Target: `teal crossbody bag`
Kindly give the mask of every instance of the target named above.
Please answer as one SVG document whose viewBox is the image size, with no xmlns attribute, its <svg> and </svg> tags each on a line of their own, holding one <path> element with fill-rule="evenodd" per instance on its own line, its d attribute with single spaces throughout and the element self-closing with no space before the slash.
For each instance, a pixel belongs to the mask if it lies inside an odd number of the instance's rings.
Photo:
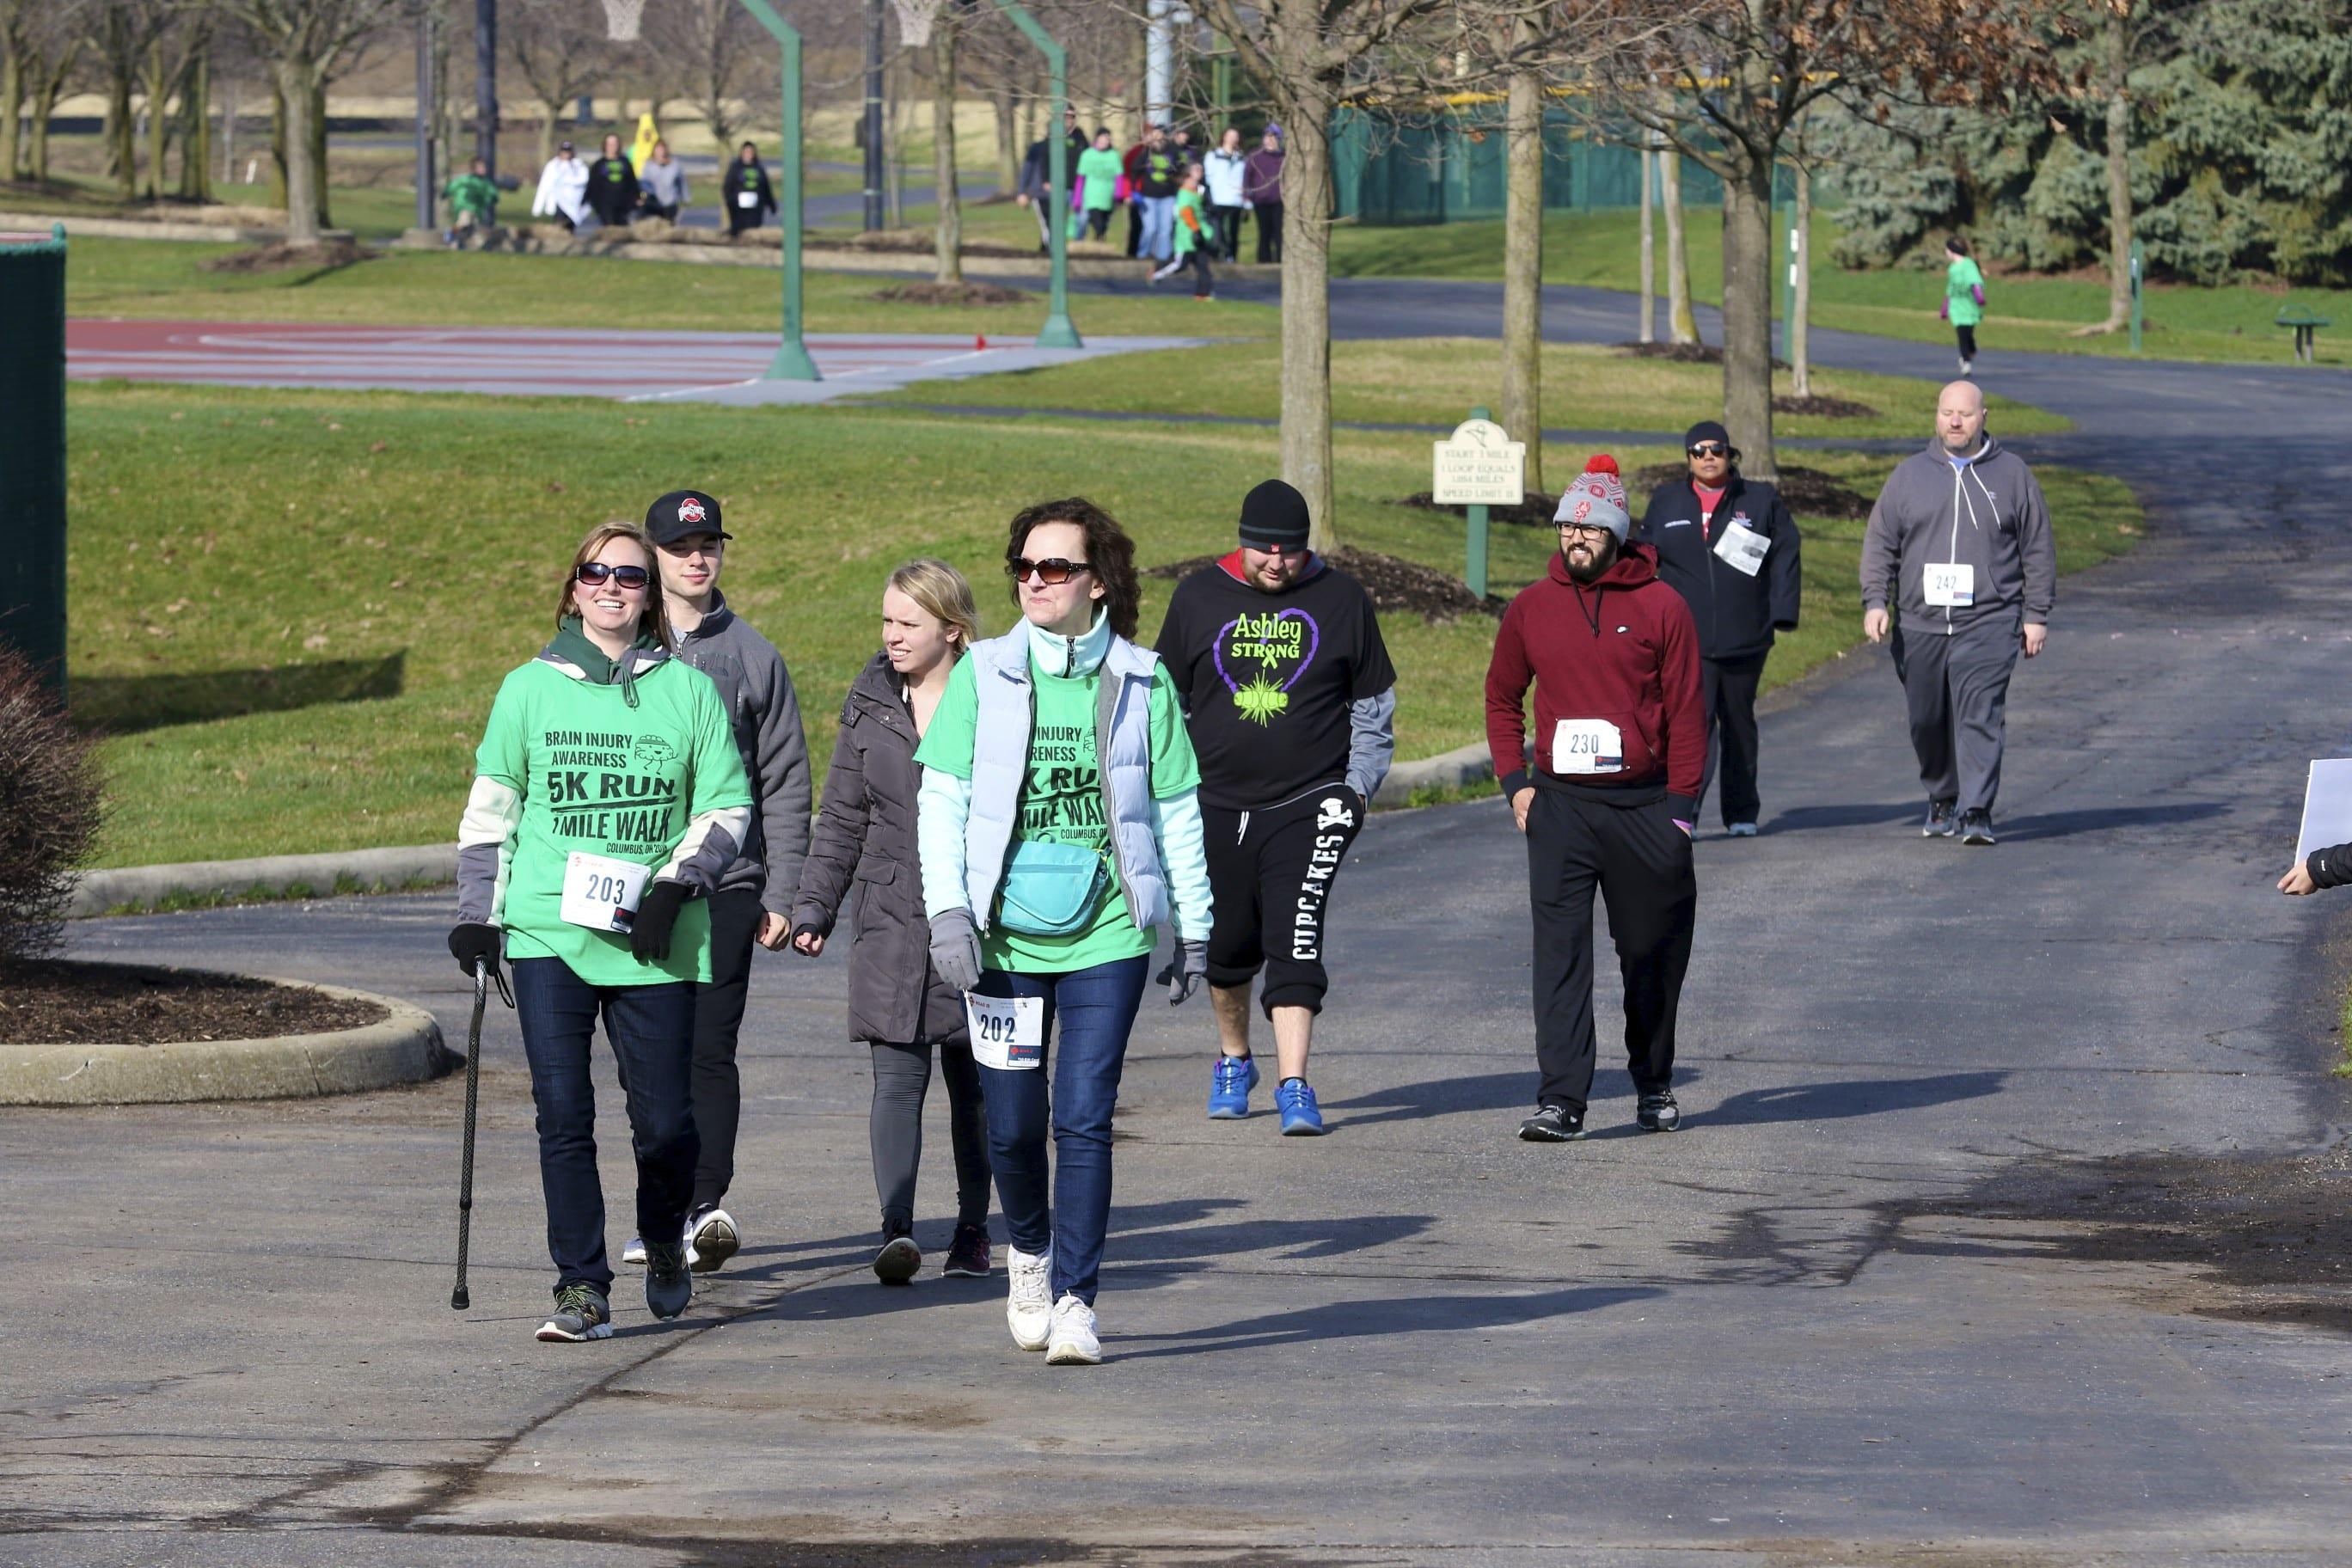
<svg viewBox="0 0 2352 1568">
<path fill-rule="evenodd" d="M 1108 870 L 1100 853 L 1082 847 L 1041 840 L 1023 840 L 1015 845 L 1001 889 L 997 923 L 1007 931 L 1037 936 L 1066 936 L 1083 930 L 1093 919 L 1108 882 Z"/>
</svg>

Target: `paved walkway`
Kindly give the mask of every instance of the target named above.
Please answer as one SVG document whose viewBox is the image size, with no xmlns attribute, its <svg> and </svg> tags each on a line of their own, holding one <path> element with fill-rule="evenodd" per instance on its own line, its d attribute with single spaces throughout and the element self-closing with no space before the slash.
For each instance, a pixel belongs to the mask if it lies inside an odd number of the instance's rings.
<svg viewBox="0 0 2352 1568">
<path fill-rule="evenodd" d="M 1997 850 L 1921 841 L 1897 691 L 1882 653 L 1856 653 L 1766 717 L 1765 837 L 1700 842 L 1701 919 L 1685 1011 L 1684 1134 L 1636 1137 L 1622 1071 L 1603 1071 L 1589 1143 L 1538 1149 L 1509 1137 L 1531 1091 L 1522 848 L 1495 802 L 1376 818 L 1336 894 L 1333 997 L 1316 1076 L 1336 1130 L 1319 1143 L 1202 1119 L 1209 1021 L 1148 1001 L 1123 1088 L 1102 1369 L 1052 1372 L 1009 1347 L 998 1282 L 875 1287 L 860 1052 L 841 1040 L 843 964 L 762 957 L 746 1035 L 745 1144 L 733 1201 L 751 1246 L 678 1325 L 656 1325 L 624 1294 L 616 1342 L 560 1350 L 528 1339 L 546 1288 L 528 1096 L 509 1015 L 492 1019 L 472 1313 L 446 1310 L 457 1084 L 330 1102 L 9 1115 L 0 1210 L 21 1256 L 0 1339 L 0 1563 L 603 1564 L 1138 1563 L 1626 1565 L 2344 1563 L 2352 1408 L 2343 1339 L 2310 1326 L 2189 1312 L 2231 1296 L 2188 1264 L 2074 1258 L 2115 1202 L 2106 1160 L 2250 1159 L 2341 1143 L 2333 937 L 2352 908 L 2270 892 L 2292 844 L 2305 758 L 2339 752 L 2352 544 L 2329 502 L 2352 479 L 2341 377 L 2018 359 L 1998 368 L 2080 422 L 2074 443 L 2140 483 L 2159 531 L 2135 556 L 2063 584 L 2049 655 L 2020 671 Z M 74 950 L 361 982 L 462 1018 L 442 899 L 415 897 L 81 923 Z M 946 1136 L 935 1104 L 920 1238 L 945 1243 Z M 2340 1330 L 2346 1298 L 2307 1251 L 2295 1296 Z M 623 1126 L 607 1098 L 607 1191 L 627 1192 Z"/>
</svg>

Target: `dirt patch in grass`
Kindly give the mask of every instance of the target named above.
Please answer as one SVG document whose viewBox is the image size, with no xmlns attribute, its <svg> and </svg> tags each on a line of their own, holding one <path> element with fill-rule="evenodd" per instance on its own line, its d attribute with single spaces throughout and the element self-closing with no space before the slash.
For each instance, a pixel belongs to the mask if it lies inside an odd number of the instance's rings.
<svg viewBox="0 0 2352 1568">
<path fill-rule="evenodd" d="M 207 271 L 239 274 L 273 272 L 299 268 L 340 268 L 370 259 L 373 252 L 347 239 L 299 246 L 278 241 L 205 260 L 201 265 Z"/>
<path fill-rule="evenodd" d="M 1870 418 L 1877 416 L 1879 410 L 1851 400 L 1820 395 L 1811 395 L 1802 397 L 1775 395 L 1771 407 L 1779 414 L 1832 418 Z"/>
<path fill-rule="evenodd" d="M 871 298 L 881 302 L 938 306 L 991 306 L 1021 304 L 1033 301 L 1036 296 L 1023 290 L 982 281 L 967 280 L 958 282 L 918 281 L 894 285 L 876 291 Z"/>
<path fill-rule="evenodd" d="M 330 996 L 318 991 L 235 976 L 122 965 L 45 962 L 0 967 L 0 1044 L 158 1044 L 271 1037 L 351 1029 L 380 1022 L 388 1015 L 380 1005 Z"/>
<path fill-rule="evenodd" d="M 1612 346 L 1629 357 L 1661 360 L 1671 363 L 1720 365 L 1724 357 L 1720 347 L 1705 343 L 1681 344 L 1655 342 L 1623 342 Z M 1775 371 L 1790 369 L 1788 362 L 1776 357 L 1770 363 Z"/>
<path fill-rule="evenodd" d="M 1327 553 L 1330 563 L 1355 577 L 1363 585 L 1380 612 L 1417 614 L 1433 623 L 1475 613 L 1499 616 L 1508 601 L 1492 594 L 1482 602 L 1465 584 L 1428 566 L 1378 552 L 1343 546 Z M 1145 576 L 1179 580 L 1223 558 L 1219 556 L 1202 556 L 1147 568 Z"/>
</svg>

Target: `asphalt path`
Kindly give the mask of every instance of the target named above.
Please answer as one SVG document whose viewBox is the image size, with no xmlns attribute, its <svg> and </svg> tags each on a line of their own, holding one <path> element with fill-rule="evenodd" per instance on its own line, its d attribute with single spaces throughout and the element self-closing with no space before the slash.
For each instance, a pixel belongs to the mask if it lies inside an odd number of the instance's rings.
<svg viewBox="0 0 2352 1568">
<path fill-rule="evenodd" d="M 447 1309 L 457 1083 L 324 1102 L 6 1114 L 0 1208 L 25 1257 L 0 1331 L 0 1530 L 5 1563 L 1463 1563 L 1654 1564 L 2344 1563 L 2352 1404 L 2340 1334 L 2187 1310 L 2193 1265 L 2075 1260 L 2109 1157 L 2265 1159 L 2342 1143 L 2343 1090 L 2328 1079 L 2340 911 L 2269 890 L 2292 849 L 2305 759 L 2339 753 L 2352 549 L 2332 500 L 2352 478 L 2342 375 L 1999 354 L 1986 381 L 2077 420 L 2052 447 L 2126 475 L 2149 502 L 2153 536 L 2127 559 L 2063 583 L 2048 654 L 2019 670 L 1997 849 L 1922 841 L 1898 691 L 1882 652 L 1858 651 L 1769 706 L 1761 838 L 1701 837 L 1699 931 L 1684 1010 L 1682 1134 L 1636 1135 L 1607 977 L 1592 1140 L 1565 1148 L 1512 1139 L 1533 1089 L 1522 846 L 1494 801 L 1375 818 L 1334 894 L 1333 994 L 1314 1073 L 1335 1131 L 1318 1142 L 1202 1118 L 1212 1037 L 1204 1010 L 1146 1003 L 1122 1091 L 1101 1369 L 1046 1369 L 1008 1343 L 998 1280 L 877 1288 L 861 1049 L 842 1040 L 843 963 L 761 957 L 745 1034 L 745 1135 L 731 1203 L 751 1245 L 677 1325 L 656 1325 L 623 1289 L 614 1342 L 559 1349 L 530 1340 L 547 1287 L 527 1086 L 509 1015 L 489 1027 L 472 1312 Z M 72 951 L 352 983 L 419 1001 L 462 1038 L 461 984 L 440 945 L 448 900 L 426 895 L 79 923 Z M 628 1226 L 625 1132 L 607 1076 L 604 1163 L 615 1244 Z M 919 1238 L 946 1243 L 946 1131 L 935 1103 Z M 1823 336 L 1822 362 L 1927 371 L 1920 348 Z M 2049 1210 L 1990 1216 L 1973 1201 L 1990 1190 L 2049 1194 Z"/>
</svg>

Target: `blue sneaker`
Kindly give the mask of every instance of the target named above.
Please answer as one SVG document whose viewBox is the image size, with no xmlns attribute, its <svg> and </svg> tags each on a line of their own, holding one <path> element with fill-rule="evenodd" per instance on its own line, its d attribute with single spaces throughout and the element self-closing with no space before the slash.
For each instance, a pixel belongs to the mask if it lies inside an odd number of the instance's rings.
<svg viewBox="0 0 2352 1568">
<path fill-rule="evenodd" d="M 1281 1119 L 1281 1132 L 1286 1136 L 1320 1136 L 1326 1131 L 1314 1091 L 1303 1079 L 1290 1079 L 1278 1085 L 1276 1098 Z"/>
<path fill-rule="evenodd" d="M 1249 1094 L 1260 1080 L 1254 1058 L 1234 1058 L 1220 1052 L 1213 1072 L 1207 1115 L 1212 1120 L 1237 1120 L 1245 1118 L 1249 1110 Z"/>
</svg>

